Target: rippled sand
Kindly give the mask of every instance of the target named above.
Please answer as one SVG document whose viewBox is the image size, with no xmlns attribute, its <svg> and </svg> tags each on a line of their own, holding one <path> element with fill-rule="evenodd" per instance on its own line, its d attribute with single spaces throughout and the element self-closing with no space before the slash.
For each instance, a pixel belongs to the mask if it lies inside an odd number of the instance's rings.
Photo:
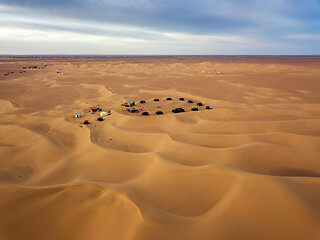
<svg viewBox="0 0 320 240">
<path fill-rule="evenodd" d="M 132 239 L 138 240 L 217 239 L 221 240 L 240 239 L 302 239 L 320 239 L 320 58 L 196 58 L 179 57 L 175 58 L 112 58 L 0 59 L 0 240 L 40 239 L 79 240 Z M 182 106 L 189 110 L 188 105 L 179 101 L 180 97 L 209 105 L 214 109 L 172 114 L 171 108 Z M 138 113 L 132 114 L 123 110 L 122 101 L 136 101 L 147 100 L 147 105 L 137 107 L 147 109 L 152 115 L 143 117 Z M 99 114 L 90 114 L 87 108 L 98 105 L 104 110 L 110 110 L 111 114 L 102 122 L 95 121 Z M 23 66 L 42 65 L 41 69 L 26 69 L 23 73 Z M 74 114 L 84 112 L 85 116 L 79 119 L 73 118 Z M 159 109 L 165 112 L 163 116 L 153 115 Z M 87 118 L 92 124 L 86 126 L 81 123 Z M 172 102 L 163 101 L 168 97 L 174 98 Z M 160 98 L 160 103 L 153 102 L 153 98 Z"/>
</svg>

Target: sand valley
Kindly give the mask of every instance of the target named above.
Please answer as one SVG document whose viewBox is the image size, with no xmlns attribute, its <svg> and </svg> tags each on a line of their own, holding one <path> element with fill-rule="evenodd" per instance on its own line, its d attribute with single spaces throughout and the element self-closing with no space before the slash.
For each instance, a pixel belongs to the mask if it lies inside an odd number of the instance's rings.
<svg viewBox="0 0 320 240">
<path fill-rule="evenodd" d="M 3 58 L 0 62 L 0 239 L 7 240 L 33 239 L 88 240 L 122 239 L 143 240 L 213 239 L 222 240 L 240 239 L 279 240 L 290 239 L 313 240 L 320 239 L 320 58 L 316 57 L 109 57 Z M 136 107 L 149 112 L 148 116 L 128 112 L 121 104 L 125 101 L 138 101 L 145 100 L 147 104 Z M 89 107 L 98 106 L 111 113 L 102 122 L 96 120 L 100 113 L 90 114 Z M 188 111 L 181 113 L 172 113 L 172 108 L 182 107 Z M 205 105 L 197 111 L 190 111 L 199 101 Z M 81 118 L 75 118 L 75 113 L 85 113 Z M 82 123 L 86 119 L 90 121 L 89 126 Z M 155 115 L 160 109 L 164 115 Z M 186 103 L 190 98 L 195 103 Z M 166 101 L 169 96 L 173 101 Z M 208 104 L 212 109 L 206 110 Z"/>
</svg>

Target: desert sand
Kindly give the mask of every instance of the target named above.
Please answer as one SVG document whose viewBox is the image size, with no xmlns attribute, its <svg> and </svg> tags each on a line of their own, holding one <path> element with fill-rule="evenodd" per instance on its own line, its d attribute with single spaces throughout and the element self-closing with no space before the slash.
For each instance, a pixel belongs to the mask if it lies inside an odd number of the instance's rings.
<svg viewBox="0 0 320 240">
<path fill-rule="evenodd" d="M 320 239 L 320 58 L 314 57 L 98 57 L 15 58 L 1 57 L 0 65 L 0 239 L 7 240 L 72 240 L 101 240 L 112 239 L 145 240 L 209 239 L 226 240 L 240 239 L 279 240 L 291 239 L 312 240 Z M 212 106 L 211 110 L 190 111 L 174 114 L 170 109 L 183 105 L 186 109 L 193 106 L 177 101 L 181 97 Z M 121 104 L 125 101 L 135 101 L 146 100 L 149 116 L 127 112 Z M 100 113 L 90 114 L 89 107 L 98 106 L 111 113 L 100 123 L 96 119 Z M 153 113 L 158 109 L 163 110 L 164 115 L 158 116 Z M 75 113 L 85 113 L 82 118 L 74 118 Z M 174 99 L 169 103 L 163 100 L 168 97 Z M 83 125 L 85 118 L 92 124 Z M 153 98 L 159 98 L 159 103 L 153 102 Z"/>
</svg>

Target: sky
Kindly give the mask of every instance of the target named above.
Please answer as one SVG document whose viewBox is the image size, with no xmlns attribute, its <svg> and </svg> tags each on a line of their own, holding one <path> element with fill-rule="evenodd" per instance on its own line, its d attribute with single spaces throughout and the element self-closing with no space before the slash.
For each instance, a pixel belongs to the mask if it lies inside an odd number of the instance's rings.
<svg viewBox="0 0 320 240">
<path fill-rule="evenodd" d="M 139 55 L 320 55 L 320 0 L 149 0 L 24 0 L 0 0 L 0 55 L 64 54 Z"/>
</svg>

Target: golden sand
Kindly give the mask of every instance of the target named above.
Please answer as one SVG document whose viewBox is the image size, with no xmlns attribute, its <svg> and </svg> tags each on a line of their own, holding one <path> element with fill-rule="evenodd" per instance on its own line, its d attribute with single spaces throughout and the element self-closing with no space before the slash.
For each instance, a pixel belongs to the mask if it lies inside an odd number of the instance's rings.
<svg viewBox="0 0 320 240">
<path fill-rule="evenodd" d="M 225 240 L 256 239 L 263 240 L 320 239 L 320 58 L 204 58 L 178 57 L 174 58 L 112 58 L 0 59 L 0 240 L 41 240 L 45 239 L 86 240 L 125 239 L 144 240 L 210 239 Z M 125 101 L 135 101 L 146 100 L 146 105 L 136 107 L 151 112 L 151 116 L 143 116 L 139 113 L 128 113 L 121 104 Z M 212 106 L 211 110 L 200 109 L 196 112 L 189 111 L 192 104 L 178 101 L 180 97 Z M 96 121 L 99 113 L 92 114 L 88 112 L 91 106 L 98 106 L 112 113 L 101 122 Z M 183 107 L 188 111 L 176 114 L 171 112 L 172 107 Z M 30 66 L 43 66 L 41 69 L 22 69 Z M 74 118 L 75 113 L 85 113 L 82 118 Z M 158 116 L 153 113 L 160 109 L 165 115 Z M 89 125 L 82 124 L 85 119 L 91 121 Z M 172 102 L 165 102 L 166 97 L 172 97 Z M 153 98 L 159 98 L 159 103 L 153 102 Z"/>
</svg>

